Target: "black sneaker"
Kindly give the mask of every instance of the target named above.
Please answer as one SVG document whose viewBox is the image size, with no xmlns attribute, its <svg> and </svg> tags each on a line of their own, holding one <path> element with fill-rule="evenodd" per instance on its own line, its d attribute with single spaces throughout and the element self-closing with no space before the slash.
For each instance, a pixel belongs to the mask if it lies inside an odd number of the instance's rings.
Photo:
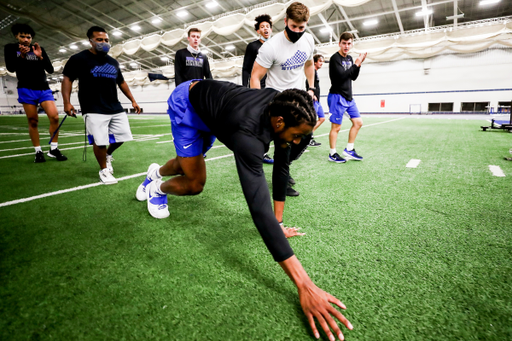
<svg viewBox="0 0 512 341">
<path fill-rule="evenodd" d="M 291 186 L 288 186 L 286 192 L 286 196 L 290 196 L 292 197 L 299 196 L 300 193 L 292 188 Z"/>
<path fill-rule="evenodd" d="M 37 153 L 36 151 L 34 163 L 42 163 L 46 161 L 44 155 L 42 151 L 38 151 Z"/>
<path fill-rule="evenodd" d="M 294 184 L 295 186 L 296 182 L 290 175 L 289 178 L 288 183 L 293 186 Z"/>
<path fill-rule="evenodd" d="M 316 147 L 321 146 L 321 143 L 316 142 L 314 139 L 312 139 L 309 144 L 310 147 Z"/>
<path fill-rule="evenodd" d="M 263 157 L 263 163 L 269 164 L 273 164 L 274 162 L 274 161 L 266 152 Z"/>
<path fill-rule="evenodd" d="M 55 149 L 51 150 L 50 150 L 47 155 L 52 158 L 56 158 L 58 162 L 59 161 L 66 161 L 68 158 L 62 154 L 58 148 Z"/>
<path fill-rule="evenodd" d="M 337 153 L 334 154 L 329 156 L 328 160 L 332 162 L 340 163 L 344 163 L 347 161 Z"/>
</svg>

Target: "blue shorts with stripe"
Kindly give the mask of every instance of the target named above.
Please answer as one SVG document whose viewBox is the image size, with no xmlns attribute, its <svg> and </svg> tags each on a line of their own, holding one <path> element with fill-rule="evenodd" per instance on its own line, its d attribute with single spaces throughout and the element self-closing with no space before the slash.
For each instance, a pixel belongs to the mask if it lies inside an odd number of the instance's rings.
<svg viewBox="0 0 512 341">
<path fill-rule="evenodd" d="M 314 101 L 314 108 L 319 118 L 324 118 L 325 116 L 325 114 L 322 106 L 320 102 L 318 101 Z"/>
<path fill-rule="evenodd" d="M 361 117 L 360 113 L 356 105 L 354 100 L 348 102 L 342 95 L 338 94 L 329 93 L 328 100 L 329 110 L 331 114 L 330 121 L 336 124 L 342 124 L 343 116 L 346 112 L 350 118 L 350 119 L 357 118 Z"/>
<path fill-rule="evenodd" d="M 190 80 L 181 84 L 175 88 L 168 100 L 168 108 L 167 112 L 170 117 L 173 137 L 177 155 L 181 157 L 193 157 L 205 154 L 212 146 L 216 138 L 211 133 L 209 129 L 197 114 L 189 101 L 189 88 L 191 83 L 197 80 Z"/>
</svg>

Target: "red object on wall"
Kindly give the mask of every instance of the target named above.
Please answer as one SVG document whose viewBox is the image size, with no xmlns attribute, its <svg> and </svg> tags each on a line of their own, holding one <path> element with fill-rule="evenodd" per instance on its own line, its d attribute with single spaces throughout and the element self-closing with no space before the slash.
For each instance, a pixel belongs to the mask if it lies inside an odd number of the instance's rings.
<svg viewBox="0 0 512 341">
<path fill-rule="evenodd" d="M 380 107 L 383 108 L 385 107 L 385 100 L 381 100 Z"/>
</svg>

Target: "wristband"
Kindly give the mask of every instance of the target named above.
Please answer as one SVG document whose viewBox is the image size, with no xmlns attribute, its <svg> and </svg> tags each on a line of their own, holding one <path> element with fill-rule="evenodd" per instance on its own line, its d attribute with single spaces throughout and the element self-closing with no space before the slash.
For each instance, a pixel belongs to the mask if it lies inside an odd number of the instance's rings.
<svg viewBox="0 0 512 341">
<path fill-rule="evenodd" d="M 313 92 L 317 89 L 314 87 L 310 87 L 309 86 L 308 91 L 313 91 Z"/>
<path fill-rule="evenodd" d="M 282 227 L 284 227 L 284 224 L 282 220 L 280 223 L 279 221 L 279 225 Z"/>
</svg>

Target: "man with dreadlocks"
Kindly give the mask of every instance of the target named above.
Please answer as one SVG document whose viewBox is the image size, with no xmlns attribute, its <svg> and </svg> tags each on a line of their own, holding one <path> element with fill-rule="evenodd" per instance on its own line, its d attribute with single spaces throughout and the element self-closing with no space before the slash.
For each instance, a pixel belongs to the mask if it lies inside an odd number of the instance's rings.
<svg viewBox="0 0 512 341">
<path fill-rule="evenodd" d="M 137 190 L 136 196 L 139 201 L 147 200 L 148 211 L 154 218 L 165 218 L 170 215 L 167 203 L 167 194 L 178 195 L 196 195 L 202 192 L 206 179 L 206 167 L 203 155 L 212 145 L 216 137 L 233 152 L 243 192 L 253 220 L 263 240 L 273 257 L 297 286 L 301 304 L 316 337 L 320 337 L 313 318 L 318 320 L 327 334 L 334 341 L 329 325 L 341 340 L 343 336 L 332 315 L 352 330 L 351 323 L 329 303 L 345 308 L 339 300 L 315 286 L 294 254 L 286 238 L 302 234 L 295 228 L 284 228 L 282 223 L 289 171 L 290 145 L 299 143 L 302 137 L 311 133 L 317 119 L 311 96 L 305 91 L 294 89 L 281 92 L 270 88 L 261 90 L 251 89 L 231 83 L 211 80 L 195 81 L 181 83 L 173 92 L 168 101 L 172 129 L 177 156 L 162 166 L 154 163 L 149 166 L 146 178 Z M 272 176 L 274 207 L 273 211 L 268 187 L 262 165 L 262 157 L 272 140 L 275 146 L 275 159 Z M 178 175 L 164 182 L 161 177 Z"/>
</svg>

